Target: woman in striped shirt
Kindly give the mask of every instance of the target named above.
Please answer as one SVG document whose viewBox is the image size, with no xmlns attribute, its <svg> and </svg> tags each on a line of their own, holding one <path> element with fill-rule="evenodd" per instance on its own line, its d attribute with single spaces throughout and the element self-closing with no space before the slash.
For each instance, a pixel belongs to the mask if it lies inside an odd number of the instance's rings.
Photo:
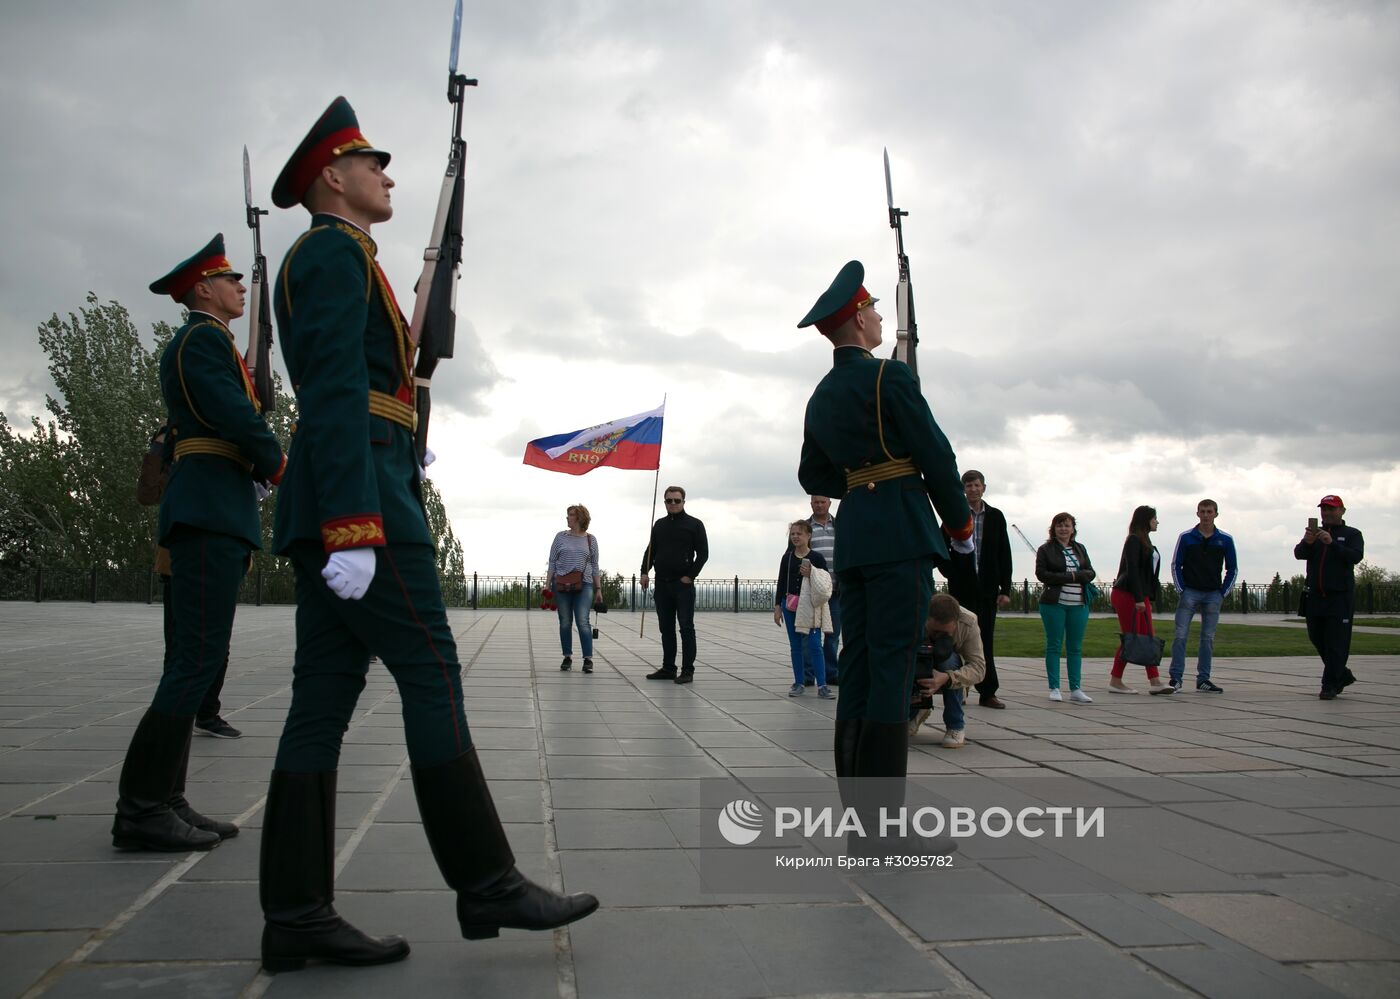
<svg viewBox="0 0 1400 999">
<path fill-rule="evenodd" d="M 1045 663 L 1051 701 L 1063 701 L 1060 690 L 1060 653 L 1063 641 L 1070 688 L 1070 701 L 1077 703 L 1093 703 L 1081 686 L 1082 645 L 1089 614 L 1088 585 L 1096 576 L 1084 546 L 1077 541 L 1077 522 L 1071 514 L 1062 511 L 1052 518 L 1048 540 L 1036 551 L 1036 577 L 1043 585 L 1039 603 L 1039 610 L 1046 636 Z"/>
<path fill-rule="evenodd" d="M 583 673 L 593 673 L 592 635 L 588 620 L 596 586 L 602 582 L 598 567 L 598 546 L 595 538 L 587 531 L 592 519 L 585 505 L 578 504 L 567 507 L 566 516 L 569 529 L 556 535 L 550 548 L 546 586 L 554 592 L 559 621 L 561 647 L 563 655 L 560 669 L 566 671 L 572 667 L 572 630 L 576 623 L 583 653 Z"/>
</svg>

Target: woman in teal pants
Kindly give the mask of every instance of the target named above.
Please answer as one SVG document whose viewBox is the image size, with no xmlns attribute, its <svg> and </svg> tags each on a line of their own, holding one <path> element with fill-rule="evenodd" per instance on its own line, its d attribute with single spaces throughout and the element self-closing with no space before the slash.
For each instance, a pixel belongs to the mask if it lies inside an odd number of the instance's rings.
<svg viewBox="0 0 1400 999">
<path fill-rule="evenodd" d="M 1060 653 L 1063 642 L 1070 688 L 1069 701 L 1089 704 L 1093 701 L 1081 688 L 1082 645 L 1088 619 L 1091 584 L 1095 573 L 1086 550 L 1077 540 L 1077 522 L 1071 514 L 1062 511 L 1052 518 L 1048 540 L 1036 551 L 1036 577 L 1044 585 L 1038 605 L 1046 636 L 1045 663 L 1051 701 L 1063 701 L 1060 689 Z"/>
</svg>

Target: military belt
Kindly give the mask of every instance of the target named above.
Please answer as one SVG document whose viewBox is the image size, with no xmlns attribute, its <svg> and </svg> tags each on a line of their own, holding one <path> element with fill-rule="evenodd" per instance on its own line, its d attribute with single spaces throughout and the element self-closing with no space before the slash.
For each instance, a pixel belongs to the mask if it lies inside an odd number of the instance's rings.
<svg viewBox="0 0 1400 999">
<path fill-rule="evenodd" d="M 417 425 L 417 414 L 414 408 L 391 395 L 374 390 L 369 390 L 368 407 L 371 414 L 387 419 L 406 428 L 412 433 L 416 433 Z"/>
<path fill-rule="evenodd" d="M 918 469 L 909 459 L 897 459 L 867 466 L 847 473 L 847 485 L 848 491 L 863 487 L 874 490 L 875 483 L 920 474 Z"/>
<path fill-rule="evenodd" d="M 208 454 L 225 458 L 243 467 L 246 471 L 251 472 L 253 467 L 252 463 L 245 459 L 237 446 L 229 442 L 213 438 L 194 438 L 177 442 L 174 449 L 174 456 L 176 461 L 193 454 Z"/>
</svg>

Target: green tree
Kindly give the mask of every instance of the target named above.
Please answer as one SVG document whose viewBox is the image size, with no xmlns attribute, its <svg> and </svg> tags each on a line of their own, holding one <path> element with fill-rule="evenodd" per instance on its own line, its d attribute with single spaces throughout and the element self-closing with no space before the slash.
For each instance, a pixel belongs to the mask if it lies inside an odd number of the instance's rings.
<svg viewBox="0 0 1400 999">
<path fill-rule="evenodd" d="M 1390 583 L 1400 582 L 1400 575 L 1386 570 L 1363 559 L 1355 568 L 1355 581 L 1358 586 L 1369 584 L 1374 585 L 1380 585 Z"/>
<path fill-rule="evenodd" d="M 422 496 L 429 532 L 435 541 L 438 574 L 445 600 L 449 605 L 460 606 L 466 603 L 466 592 L 464 550 L 453 530 L 440 494 L 429 478 L 421 482 Z"/>
<path fill-rule="evenodd" d="M 167 419 L 159 384 L 159 358 L 176 330 L 167 322 L 154 323 L 148 348 L 125 308 L 115 301 L 101 302 L 90 292 L 84 307 L 62 319 L 56 314 L 38 328 L 39 341 L 49 358 L 49 371 L 58 392 L 46 398 L 49 420 L 32 419 L 28 434 L 20 431 L 0 412 L 0 567 L 21 572 L 37 566 L 148 569 L 152 564 L 157 508 L 139 506 L 134 495 L 138 472 L 151 438 Z M 465 558 L 436 489 L 424 482 L 424 498 L 430 529 L 437 544 L 440 575 L 461 589 Z M 290 448 L 297 417 L 297 403 L 274 372 L 277 405 L 266 421 L 285 450 Z M 291 574 L 288 564 L 265 549 L 255 555 L 254 567 L 266 573 Z M 276 494 L 260 508 L 264 545 L 271 545 Z"/>
<path fill-rule="evenodd" d="M 74 496 L 70 460 L 71 443 L 58 435 L 55 425 L 42 426 L 37 418 L 32 419 L 32 433 L 27 436 L 14 431 L 4 414 L 0 413 L 0 563 L 15 569 L 25 569 L 45 563 L 52 564 L 66 559 L 74 546 L 79 517 Z"/>
<path fill-rule="evenodd" d="M 7 419 L 0 426 L 0 460 L 6 473 L 0 533 L 4 559 L 16 564 L 32 564 L 36 558 L 74 566 L 120 567 L 148 562 L 155 511 L 138 505 L 134 497 L 135 478 L 150 437 L 163 421 L 158 382 L 158 354 L 174 332 L 168 323 L 154 325 L 155 349 L 148 349 L 124 307 L 114 301 L 103 303 L 89 292 L 86 306 L 62 319 L 56 314 L 38 327 L 39 342 L 49 357 L 49 371 L 58 393 L 45 399 L 49 421 L 32 420 L 32 433 L 26 437 L 16 432 Z M 25 530 L 34 532 L 33 538 L 15 538 Z"/>
</svg>

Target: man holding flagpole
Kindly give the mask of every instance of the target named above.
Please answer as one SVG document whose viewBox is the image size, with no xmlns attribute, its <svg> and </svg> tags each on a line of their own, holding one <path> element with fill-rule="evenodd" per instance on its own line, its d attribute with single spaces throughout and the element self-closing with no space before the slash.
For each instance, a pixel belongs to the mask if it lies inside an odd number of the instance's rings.
<svg viewBox="0 0 1400 999">
<path fill-rule="evenodd" d="M 799 479 L 807 493 L 842 498 L 834 566 L 841 585 L 844 642 L 840 655 L 841 684 L 834 738 L 835 766 L 844 806 L 854 807 L 868 838 L 852 842 L 855 850 L 879 850 L 879 811 L 890 814 L 904 804 L 910 695 L 931 592 L 934 557 L 948 557 L 934 507 L 957 550 L 970 551 L 973 522 L 952 449 L 925 402 L 918 379 L 905 363 L 874 358 L 870 352 L 881 344 L 881 317 L 863 283 L 863 264 L 850 261 L 798 325 L 800 329 L 814 325 L 834 346 L 833 366 L 814 391 L 806 409 Z"/>
</svg>

